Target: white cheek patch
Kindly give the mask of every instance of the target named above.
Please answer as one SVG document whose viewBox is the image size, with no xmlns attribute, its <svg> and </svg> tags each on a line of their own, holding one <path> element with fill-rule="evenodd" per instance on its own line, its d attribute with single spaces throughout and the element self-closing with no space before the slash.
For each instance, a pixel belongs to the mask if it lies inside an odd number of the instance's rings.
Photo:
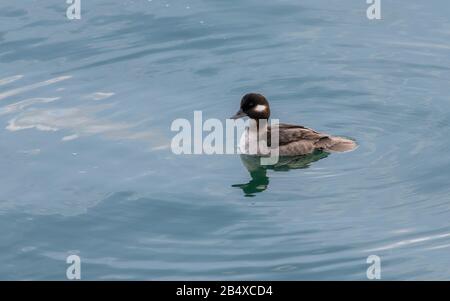
<svg viewBox="0 0 450 301">
<path fill-rule="evenodd" d="M 253 109 L 258 112 L 263 112 L 266 108 L 266 106 L 264 105 L 258 105 Z"/>
</svg>

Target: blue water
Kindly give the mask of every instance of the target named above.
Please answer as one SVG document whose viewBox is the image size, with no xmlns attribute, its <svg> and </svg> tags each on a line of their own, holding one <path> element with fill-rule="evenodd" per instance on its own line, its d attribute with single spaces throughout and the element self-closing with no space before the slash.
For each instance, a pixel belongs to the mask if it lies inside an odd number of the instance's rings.
<svg viewBox="0 0 450 301">
<path fill-rule="evenodd" d="M 67 20 L 65 0 L 0 2 L 0 232 L 0 279 L 66 279 L 67 255 L 80 255 L 82 279 L 203 279 L 291 280 L 310 279 L 365 280 L 369 254 L 381 257 L 381 279 L 450 279 L 450 143 L 448 138 L 450 118 L 450 3 L 446 0 L 382 0 L 382 20 L 367 20 L 367 1 L 295 0 L 258 1 L 254 0 L 186 0 L 82 1 L 82 20 Z M 266 95 L 272 106 L 272 115 L 284 122 L 303 124 L 317 130 L 356 139 L 360 147 L 355 152 L 331 155 L 289 170 L 268 170 L 266 175 L 253 180 L 237 155 L 174 155 L 170 148 L 172 121 L 177 118 L 192 119 L 194 110 L 202 110 L 205 118 L 225 119 L 236 112 L 242 95 L 255 90 Z"/>
</svg>

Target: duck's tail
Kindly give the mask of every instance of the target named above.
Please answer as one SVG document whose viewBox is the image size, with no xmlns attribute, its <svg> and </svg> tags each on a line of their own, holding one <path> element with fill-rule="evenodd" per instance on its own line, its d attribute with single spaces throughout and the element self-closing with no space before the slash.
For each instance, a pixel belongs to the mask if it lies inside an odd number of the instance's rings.
<svg viewBox="0 0 450 301">
<path fill-rule="evenodd" d="M 330 136 L 322 138 L 319 142 L 320 147 L 323 151 L 330 152 L 346 152 L 354 150 L 358 146 L 356 142 L 350 139 L 341 137 L 335 137 Z"/>
</svg>

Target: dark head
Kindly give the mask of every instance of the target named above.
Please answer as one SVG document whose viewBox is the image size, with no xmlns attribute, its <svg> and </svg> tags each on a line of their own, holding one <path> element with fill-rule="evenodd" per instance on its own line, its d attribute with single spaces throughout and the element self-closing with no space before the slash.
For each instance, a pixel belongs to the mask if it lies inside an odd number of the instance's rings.
<svg viewBox="0 0 450 301">
<path fill-rule="evenodd" d="M 268 119 L 270 116 L 270 109 L 269 104 L 267 100 L 263 95 L 255 93 L 250 93 L 243 96 L 240 106 L 240 110 L 231 118 L 236 119 L 244 117 L 248 117 L 254 119 Z"/>
</svg>

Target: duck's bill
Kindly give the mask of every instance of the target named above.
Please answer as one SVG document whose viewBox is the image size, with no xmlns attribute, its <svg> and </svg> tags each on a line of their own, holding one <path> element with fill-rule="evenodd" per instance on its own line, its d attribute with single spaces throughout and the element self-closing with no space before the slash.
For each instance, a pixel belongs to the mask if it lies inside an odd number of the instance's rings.
<svg viewBox="0 0 450 301">
<path fill-rule="evenodd" d="M 247 116 L 248 115 L 241 110 L 237 112 L 234 116 L 230 117 L 230 119 L 237 119 L 242 118 Z"/>
</svg>

